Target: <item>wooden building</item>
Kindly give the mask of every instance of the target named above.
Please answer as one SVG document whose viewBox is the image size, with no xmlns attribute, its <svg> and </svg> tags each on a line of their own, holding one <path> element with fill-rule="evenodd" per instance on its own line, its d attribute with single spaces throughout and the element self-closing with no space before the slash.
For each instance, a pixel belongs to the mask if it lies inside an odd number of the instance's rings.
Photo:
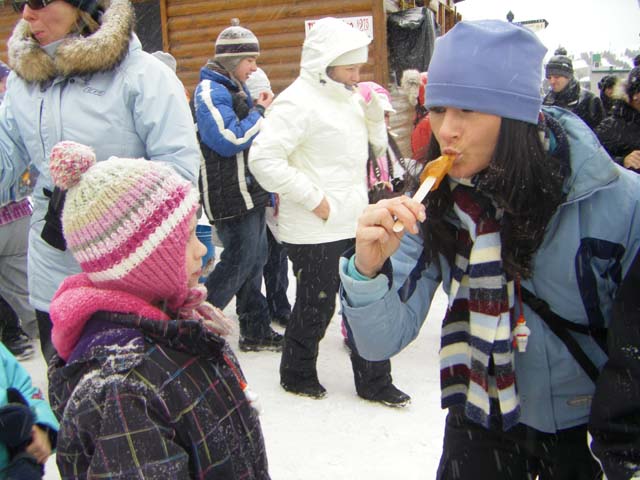
<svg viewBox="0 0 640 480">
<path fill-rule="evenodd" d="M 397 112 L 391 125 L 398 135 L 403 153 L 408 154 L 408 139 L 414 110 L 390 82 L 386 22 L 390 3 L 401 9 L 415 7 L 416 1 L 361 0 L 133 0 L 137 18 L 136 30 L 146 51 L 162 49 L 171 53 L 177 59 L 177 74 L 189 91 L 193 91 L 198 82 L 199 70 L 213 54 L 215 41 L 219 33 L 229 25 L 232 18 L 238 18 L 242 25 L 253 31 L 260 41 L 261 51 L 259 63 L 269 77 L 275 92 L 280 92 L 296 78 L 299 72 L 301 48 L 305 35 L 305 22 L 326 16 L 347 17 L 370 17 L 373 40 L 370 46 L 369 60 L 363 71 L 363 80 L 371 80 L 390 87 Z M 442 34 L 451 28 L 460 18 L 455 9 L 454 0 L 432 0 L 424 3 L 433 11 Z M 7 61 L 6 42 L 20 16 L 13 11 L 9 0 L 0 0 L 0 59 Z"/>
</svg>

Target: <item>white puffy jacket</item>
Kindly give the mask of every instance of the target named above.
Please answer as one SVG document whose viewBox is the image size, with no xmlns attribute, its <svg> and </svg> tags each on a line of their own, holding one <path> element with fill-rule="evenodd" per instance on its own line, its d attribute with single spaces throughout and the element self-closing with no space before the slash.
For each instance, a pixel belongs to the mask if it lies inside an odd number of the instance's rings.
<svg viewBox="0 0 640 480">
<path fill-rule="evenodd" d="M 385 148 L 387 139 L 384 122 L 368 132 L 363 109 L 358 100 L 359 95 L 349 90 L 342 84 L 331 80 L 326 73 L 327 66 L 337 57 L 351 50 L 367 45 L 370 41 L 367 36 L 335 19 L 324 19 L 313 27 L 303 45 L 300 76 L 278 96 L 266 114 L 260 133 L 253 142 L 249 157 L 249 167 L 264 189 L 280 194 L 279 225 L 279 237 L 283 242 L 295 244 L 319 244 L 355 237 L 357 218 L 367 204 L 366 165 L 368 154 L 368 141 L 378 147 Z M 311 211 L 320 204 L 324 196 L 330 204 L 330 215 L 325 222 Z"/>
</svg>

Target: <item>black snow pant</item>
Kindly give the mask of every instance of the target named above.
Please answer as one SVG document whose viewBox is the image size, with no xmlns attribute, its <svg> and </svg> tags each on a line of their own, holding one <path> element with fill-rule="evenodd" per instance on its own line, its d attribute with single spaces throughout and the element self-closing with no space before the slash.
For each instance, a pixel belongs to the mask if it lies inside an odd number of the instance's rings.
<svg viewBox="0 0 640 480">
<path fill-rule="evenodd" d="M 450 407 L 446 421 L 443 450 L 437 474 L 437 480 L 474 480 L 481 479 L 516 480 L 597 480 L 602 478 L 601 470 L 588 449 L 586 425 L 561 430 L 553 434 L 541 432 L 520 423 L 504 433 L 499 425 L 493 425 L 490 430 L 465 418 L 461 407 Z"/>
<path fill-rule="evenodd" d="M 359 396 L 365 398 L 370 399 L 374 397 L 388 385 L 392 384 L 391 367 L 391 360 L 371 361 L 367 360 L 360 356 L 357 350 L 347 318 L 343 315 L 343 321 L 347 331 L 347 337 L 346 341 L 351 353 L 351 359 L 354 377 L 355 387 Z"/>
<path fill-rule="evenodd" d="M 318 382 L 316 364 L 320 342 L 324 336 L 335 310 L 336 297 L 339 287 L 339 260 L 341 255 L 354 244 L 353 238 L 321 244 L 286 244 L 288 254 L 297 281 L 295 302 L 289 323 L 286 329 L 280 368 L 281 381 L 291 385 L 304 385 L 306 382 Z M 372 396 L 391 382 L 390 361 L 370 362 L 360 357 L 351 341 L 351 357 L 357 393 L 367 398 Z"/>
<path fill-rule="evenodd" d="M 17 335 L 21 332 L 20 320 L 15 311 L 4 298 L 0 297 L 0 338 L 9 338 Z"/>
</svg>

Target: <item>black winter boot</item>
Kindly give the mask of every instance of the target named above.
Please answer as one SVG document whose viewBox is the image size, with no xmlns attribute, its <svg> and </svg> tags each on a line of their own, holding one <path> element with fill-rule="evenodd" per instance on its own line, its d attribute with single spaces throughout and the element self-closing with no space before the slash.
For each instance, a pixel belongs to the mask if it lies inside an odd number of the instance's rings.
<svg viewBox="0 0 640 480">
<path fill-rule="evenodd" d="M 265 336 L 254 338 L 240 335 L 239 342 L 239 346 L 240 350 L 245 352 L 254 351 L 272 351 L 277 352 L 281 351 L 284 339 L 284 337 L 270 328 L 269 331 Z"/>
<path fill-rule="evenodd" d="M 363 358 L 356 353 L 354 348 L 352 348 L 351 358 L 355 384 L 358 395 L 362 398 L 388 406 L 393 407 L 404 407 L 410 403 L 410 397 L 406 394 L 395 387 L 392 382 L 390 360 L 376 361 L 369 361 Z"/>
<path fill-rule="evenodd" d="M 280 383 L 283 389 L 291 393 L 316 399 L 320 399 L 326 397 L 326 390 L 319 382 L 316 369 L 317 351 L 301 349 L 295 341 L 290 340 L 288 343 L 286 339 L 281 359 L 280 370 Z"/>
</svg>

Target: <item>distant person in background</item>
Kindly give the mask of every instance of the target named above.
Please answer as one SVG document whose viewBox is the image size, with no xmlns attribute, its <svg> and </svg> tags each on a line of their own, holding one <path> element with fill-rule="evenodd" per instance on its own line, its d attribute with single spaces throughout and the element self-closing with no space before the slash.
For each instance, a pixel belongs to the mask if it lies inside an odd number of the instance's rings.
<svg viewBox="0 0 640 480">
<path fill-rule="evenodd" d="M 640 174 L 640 67 L 635 67 L 629 74 L 626 84 L 626 93 L 625 98 L 614 102 L 611 115 L 604 119 L 596 130 L 598 138 L 615 162 Z"/>
<path fill-rule="evenodd" d="M 167 52 L 161 51 L 154 51 L 151 55 L 162 62 L 167 66 L 177 75 L 177 62 L 174 56 Z M 189 103 L 191 99 L 188 90 L 184 87 L 186 98 Z"/>
<path fill-rule="evenodd" d="M 598 83 L 598 88 L 600 91 L 600 97 L 604 110 L 605 116 L 610 115 L 614 102 L 616 92 L 616 88 L 619 82 L 619 78 L 614 75 L 605 75 Z"/>
<path fill-rule="evenodd" d="M 412 158 L 416 160 L 421 161 L 425 157 L 431 137 L 431 127 L 429 117 L 429 113 L 425 106 L 425 91 L 428 80 L 428 76 L 427 72 L 420 72 L 414 69 L 404 70 L 401 81 L 401 89 L 405 94 L 410 104 L 415 107 L 415 112 L 411 137 Z"/>
<path fill-rule="evenodd" d="M 291 307 L 287 294 L 289 283 L 288 273 L 289 271 L 286 247 L 278 240 L 278 221 L 279 199 L 278 194 L 270 193 L 270 205 L 266 207 L 265 212 L 267 229 L 268 251 L 267 261 L 264 266 L 263 274 L 265 283 L 266 297 L 270 315 L 272 321 L 284 327 L 288 324 L 291 313 Z M 270 82 L 265 72 L 259 66 L 256 71 L 251 74 L 246 83 L 252 98 L 259 98 L 260 92 L 266 92 L 273 95 Z"/>
<path fill-rule="evenodd" d="M 155 58 L 159 60 L 168 67 L 175 73 L 177 72 L 177 62 L 175 58 L 170 53 L 158 50 L 150 54 Z"/>
<path fill-rule="evenodd" d="M 199 184 L 204 212 L 224 245 L 218 262 L 206 281 L 210 302 L 223 310 L 235 296 L 240 329 L 239 348 L 244 351 L 282 350 L 283 337 L 271 328 L 269 311 L 266 299 L 261 291 L 263 271 L 267 256 L 267 242 L 265 218 L 265 208 L 269 203 L 269 193 L 263 189 L 248 167 L 249 149 L 261 127 L 265 110 L 272 103 L 273 95 L 263 91 L 256 99 L 252 99 L 245 82 L 257 68 L 257 59 L 260 53 L 259 41 L 253 32 L 239 25 L 238 19 L 233 19 L 232 24 L 220 33 L 215 44 L 215 56 L 200 70 L 200 81 L 194 95 L 194 105 L 203 159 Z"/>
<path fill-rule="evenodd" d="M 544 97 L 543 106 L 558 106 L 569 110 L 581 118 L 593 131 L 604 117 L 605 112 L 600 98 L 591 92 L 581 87 L 574 75 L 573 65 L 564 48 L 558 48 L 545 67 L 546 77 L 549 83 L 551 91 Z"/>
</svg>

